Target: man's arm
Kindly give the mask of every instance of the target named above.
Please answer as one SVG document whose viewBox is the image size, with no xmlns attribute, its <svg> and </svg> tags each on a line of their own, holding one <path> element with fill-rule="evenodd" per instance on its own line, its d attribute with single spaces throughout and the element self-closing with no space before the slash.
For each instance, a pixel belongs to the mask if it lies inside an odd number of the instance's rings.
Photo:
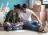
<svg viewBox="0 0 48 35">
<path fill-rule="evenodd" d="M 21 22 L 21 16 L 19 19 L 18 17 L 18 21 Z"/>
<path fill-rule="evenodd" d="M 42 22 L 40 21 L 38 16 L 34 13 L 32 13 L 32 17 L 33 16 L 37 19 L 38 23 L 38 24 L 42 25 Z"/>
<path fill-rule="evenodd" d="M 23 19 L 19 18 L 18 17 L 18 21 L 24 24 L 25 25 L 31 26 L 30 25 L 29 23 L 25 23 L 21 21 Z"/>
</svg>

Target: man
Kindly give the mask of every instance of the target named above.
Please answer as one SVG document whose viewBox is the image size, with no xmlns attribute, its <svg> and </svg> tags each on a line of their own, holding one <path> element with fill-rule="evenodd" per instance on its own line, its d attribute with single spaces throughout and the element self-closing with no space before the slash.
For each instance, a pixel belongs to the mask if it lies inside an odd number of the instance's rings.
<svg viewBox="0 0 48 35">
<path fill-rule="evenodd" d="M 21 12 L 19 12 L 19 22 L 23 22 L 24 26 L 23 27 L 24 29 L 32 29 L 36 31 L 44 31 L 44 32 L 47 32 L 47 30 L 45 28 L 46 27 L 46 23 L 44 23 L 42 24 L 42 22 L 39 20 L 38 16 L 32 11 L 30 9 L 28 9 L 28 4 L 25 3 L 25 4 L 23 4 L 23 6 L 22 6 L 22 11 Z M 31 15 L 34 16 L 37 19 L 37 21 L 31 21 Z M 44 27 L 44 28 L 43 28 Z M 45 30 L 44 30 L 45 29 Z"/>
</svg>

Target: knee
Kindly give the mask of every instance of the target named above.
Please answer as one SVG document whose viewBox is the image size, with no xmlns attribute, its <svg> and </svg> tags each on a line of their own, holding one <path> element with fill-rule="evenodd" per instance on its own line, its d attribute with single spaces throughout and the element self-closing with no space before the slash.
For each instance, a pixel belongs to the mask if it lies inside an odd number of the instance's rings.
<svg viewBox="0 0 48 35">
<path fill-rule="evenodd" d="M 38 21 L 33 21 L 33 25 L 37 25 L 38 23 Z"/>
<path fill-rule="evenodd" d="M 33 23 L 38 23 L 38 21 L 33 21 Z"/>
<path fill-rule="evenodd" d="M 4 25 L 9 26 L 10 25 L 9 22 L 5 22 Z"/>
<path fill-rule="evenodd" d="M 38 21 L 36 20 L 34 21 L 32 21 L 38 23 Z"/>
</svg>

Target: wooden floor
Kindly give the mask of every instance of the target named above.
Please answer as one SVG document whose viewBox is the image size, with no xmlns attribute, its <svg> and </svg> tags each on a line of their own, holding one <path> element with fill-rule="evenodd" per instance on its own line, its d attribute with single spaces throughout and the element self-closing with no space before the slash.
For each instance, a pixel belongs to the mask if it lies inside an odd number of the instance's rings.
<svg viewBox="0 0 48 35">
<path fill-rule="evenodd" d="M 2 28 L 4 27 L 0 27 L 0 35 L 48 35 L 48 32 L 46 33 L 39 32 L 31 30 L 19 30 L 7 31 Z"/>
<path fill-rule="evenodd" d="M 0 27 L 0 31 L 4 31 L 4 28 L 2 27 Z"/>
</svg>

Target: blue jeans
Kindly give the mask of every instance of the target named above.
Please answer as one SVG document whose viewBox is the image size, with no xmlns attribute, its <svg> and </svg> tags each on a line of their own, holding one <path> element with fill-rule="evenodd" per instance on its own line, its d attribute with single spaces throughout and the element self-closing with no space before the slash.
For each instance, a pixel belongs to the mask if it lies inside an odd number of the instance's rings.
<svg viewBox="0 0 48 35">
<path fill-rule="evenodd" d="M 8 27 L 12 27 L 10 28 L 14 29 L 14 26 L 10 24 L 10 26 L 7 26 L 3 24 L 4 30 L 7 30 Z"/>
<path fill-rule="evenodd" d="M 30 24 L 30 26 L 24 25 L 22 23 L 24 29 L 31 29 L 37 31 L 39 31 L 39 27 L 42 25 L 38 24 L 38 21 L 32 21 L 34 22 L 31 21 L 27 21 L 23 23 L 28 23 L 29 22 Z M 9 26 L 5 26 L 4 24 L 4 29 L 6 30 Z M 10 27 L 13 29 L 14 29 L 14 26 L 10 24 Z M 19 27 L 23 27 L 21 26 L 16 27 L 18 28 Z"/>
<path fill-rule="evenodd" d="M 7 30 L 8 27 L 11 27 L 12 29 L 12 30 L 16 28 L 22 28 L 22 25 L 24 25 L 20 22 L 21 25 L 19 26 L 14 26 L 10 24 L 11 25 L 7 26 L 3 24 L 4 29 Z"/>
<path fill-rule="evenodd" d="M 34 22 L 30 21 L 27 21 L 24 23 L 28 23 L 29 22 L 30 24 L 30 26 L 24 25 L 23 26 L 24 29 L 31 29 L 37 31 L 39 31 L 39 27 L 42 25 L 38 24 L 38 21 L 32 21 Z"/>
</svg>

